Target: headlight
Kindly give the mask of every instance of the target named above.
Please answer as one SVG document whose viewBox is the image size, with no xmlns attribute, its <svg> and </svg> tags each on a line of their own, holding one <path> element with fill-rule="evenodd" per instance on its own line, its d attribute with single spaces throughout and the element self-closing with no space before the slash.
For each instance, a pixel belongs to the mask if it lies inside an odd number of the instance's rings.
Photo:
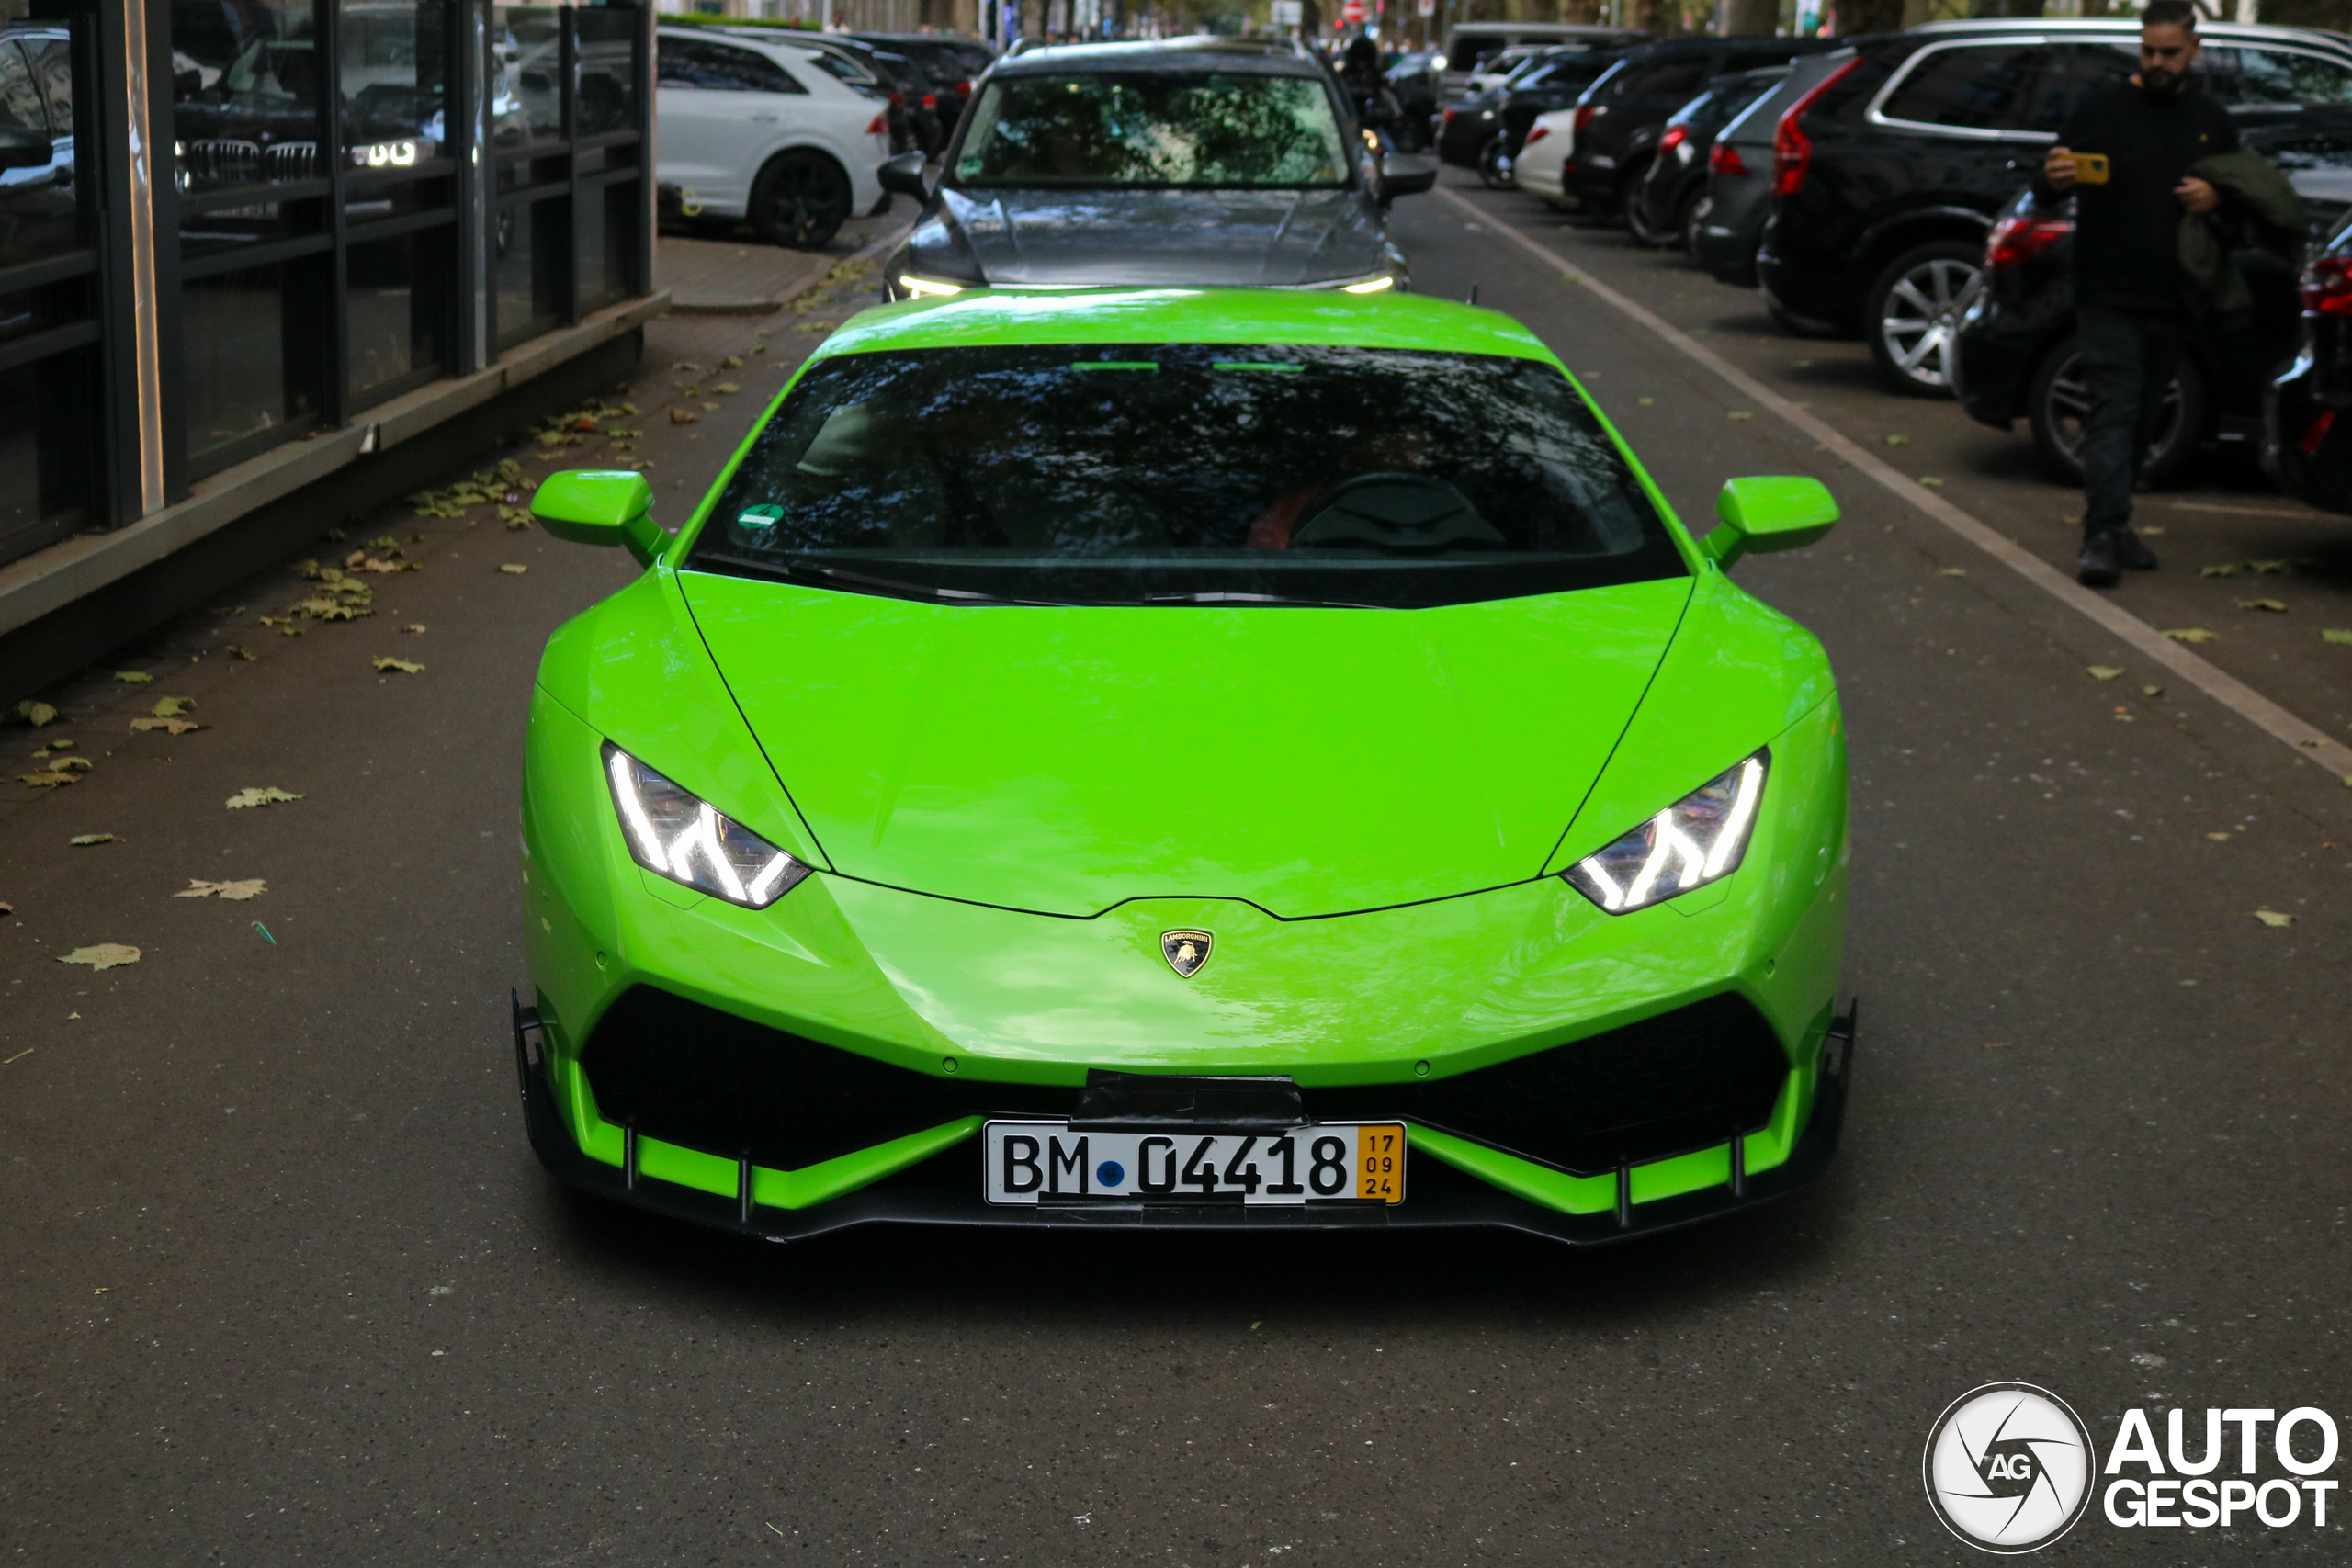
<svg viewBox="0 0 2352 1568">
<path fill-rule="evenodd" d="M 1609 914 L 1622 914 L 1664 901 L 1731 874 L 1739 864 L 1755 817 L 1769 766 L 1769 750 L 1758 751 L 1563 873 L 1564 878 Z"/>
<path fill-rule="evenodd" d="M 968 285 L 953 281 L 925 277 L 912 273 L 905 273 L 897 279 L 897 286 L 903 297 L 912 299 L 938 298 L 956 295 L 964 291 Z"/>
<path fill-rule="evenodd" d="M 1395 271 L 1385 269 L 1375 272 L 1319 280 L 1298 287 L 1310 290 L 1333 290 L 1359 294 L 1377 293 L 1399 287 L 1404 279 Z"/>
<path fill-rule="evenodd" d="M 633 858 L 646 869 L 702 892 L 755 910 L 773 904 L 810 874 L 808 866 L 717 812 L 715 808 L 607 741 L 602 752 L 615 803 Z"/>
</svg>

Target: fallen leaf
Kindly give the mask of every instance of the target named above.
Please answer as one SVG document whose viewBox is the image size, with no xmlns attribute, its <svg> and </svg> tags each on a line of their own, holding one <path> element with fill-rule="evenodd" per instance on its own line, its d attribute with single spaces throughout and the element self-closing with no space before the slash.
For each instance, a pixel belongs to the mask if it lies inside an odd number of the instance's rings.
<svg viewBox="0 0 2352 1568">
<path fill-rule="evenodd" d="M 46 750 L 50 751 L 62 752 L 73 750 L 76 744 L 74 740 L 68 739 L 58 739 L 48 742 Z"/>
<path fill-rule="evenodd" d="M 164 731 L 174 737 L 208 728 L 197 721 L 174 717 L 140 717 L 131 721 L 130 728 L 136 732 Z"/>
<path fill-rule="evenodd" d="M 2247 569 L 2259 574 L 2284 574 L 2290 570 L 2291 563 L 2284 559 L 2257 559 L 2245 562 Z"/>
<path fill-rule="evenodd" d="M 1812 367 L 1814 361 L 1810 359 L 1799 359 L 1792 362 L 1792 368 L 1801 369 L 1806 369 Z"/>
<path fill-rule="evenodd" d="M 243 661 L 253 661 L 256 657 L 249 648 L 242 644 L 233 643 L 226 646 L 224 651 L 232 659 Z"/>
<path fill-rule="evenodd" d="M 58 718 L 58 710 L 50 704 L 27 699 L 17 703 L 15 713 L 31 728 L 42 728 Z M 2352 634 L 2347 634 L 2347 640 L 2352 640 Z"/>
<path fill-rule="evenodd" d="M 394 549 L 398 547 L 398 539 L 389 536 L 378 537 L 368 542 L 368 547 L 382 549 Z"/>
<path fill-rule="evenodd" d="M 117 836 L 110 833 L 98 833 L 73 836 L 69 840 L 70 845 L 75 847 L 89 847 L 117 841 Z"/>
<path fill-rule="evenodd" d="M 78 773 L 87 773 L 96 766 L 88 758 L 81 756 L 60 756 L 51 761 L 49 766 L 51 771 L 71 771 Z"/>
<path fill-rule="evenodd" d="M 2200 568 L 2200 577 L 2211 579 L 2226 578 L 2240 574 L 2244 568 L 2235 563 L 2216 564 Z"/>
<path fill-rule="evenodd" d="M 699 414 L 682 407 L 673 406 L 669 411 L 669 418 L 673 424 L 686 424 L 699 422 Z"/>
<path fill-rule="evenodd" d="M 2141 689 L 2143 696 L 2152 698 L 2160 697 L 2164 694 L 2165 689 L 2162 685 L 2143 685 Z"/>
<path fill-rule="evenodd" d="M 2165 628 L 2160 635 L 2177 641 L 2191 644 L 2200 644 L 2219 639 L 2217 635 L 2203 627 Z"/>
<path fill-rule="evenodd" d="M 2165 526 L 2154 525 L 2137 525 L 2135 532 L 2146 536 L 2163 536 L 2166 531 Z"/>
<path fill-rule="evenodd" d="M 151 713 L 156 717 L 175 717 L 183 716 L 193 709 L 196 705 L 194 698 L 168 695 L 158 699 L 151 708 Z"/>
<path fill-rule="evenodd" d="M 2345 645 L 2352 645 L 2352 629 L 2328 628 L 2321 632 L 2322 639 L 2329 644 Z"/>
<path fill-rule="evenodd" d="M 266 891 L 266 878 L 237 881 L 209 881 L 192 878 L 188 887 L 171 896 L 179 898 L 198 898 L 217 896 L 226 901 L 246 901 Z"/>
<path fill-rule="evenodd" d="M 1888 434 L 1882 437 L 1883 444 L 1890 447 L 1901 447 L 1908 445 L 1908 436 L 1901 434 Z"/>
<path fill-rule="evenodd" d="M 2236 602 L 2241 610 L 2274 613 L 2286 613 L 2290 607 L 2284 603 L 2275 599 L 2261 598 Z"/>
<path fill-rule="evenodd" d="M 1931 487 L 1940 487 L 1944 482 L 1941 478 L 1933 476 L 1921 476 L 1917 482 L 1923 486 Z"/>
<path fill-rule="evenodd" d="M 1643 397 L 1636 400 L 1639 406 L 1653 406 L 1655 402 L 1655 398 Z"/>
<path fill-rule="evenodd" d="M 2254 917 L 2265 926 L 2275 929 L 2288 927 L 2296 923 L 2297 918 L 2294 914 L 2262 908 L 2252 912 Z"/>
<path fill-rule="evenodd" d="M 1939 569 L 1939 576 L 1959 578 L 1967 576 L 1966 569 L 1952 567 Z"/>
<path fill-rule="evenodd" d="M 733 369 L 741 367 L 744 360 L 739 355 L 729 355 L 720 359 L 718 363 L 718 367 L 723 369 Z"/>
<path fill-rule="evenodd" d="M 718 403 L 705 400 L 701 404 L 702 409 L 707 412 L 716 412 L 723 405 Z"/>
<path fill-rule="evenodd" d="M 739 384 L 731 382 L 719 382 L 713 385 L 711 390 L 719 394 L 733 394 L 741 389 Z"/>
<path fill-rule="evenodd" d="M 2205 835 L 2211 841 L 2221 842 L 2227 842 L 2232 840 L 2233 835 L 2228 832 L 2209 832 Z"/>
<path fill-rule="evenodd" d="M 380 673 L 394 671 L 412 674 L 424 672 L 425 667 L 421 663 L 388 657 L 377 657 L 372 661 L 375 670 Z"/>
<path fill-rule="evenodd" d="M 2102 665 L 2092 665 L 2087 667 L 2087 671 L 2093 678 L 2103 682 L 2116 679 L 2125 672 L 2122 667 L 2117 667 Z"/>
<path fill-rule="evenodd" d="M 274 786 L 248 786 L 224 802 L 227 808 L 233 809 L 265 807 L 274 803 L 296 801 L 306 797 L 302 795 L 287 792 Z"/>
<path fill-rule="evenodd" d="M 287 625 L 279 626 L 279 632 L 281 636 L 289 637 L 300 637 L 305 635 L 305 628 L 298 626 Z"/>
<path fill-rule="evenodd" d="M 9 915 L 15 913 L 14 905 L 4 901 L 0 901 L 0 916 Z"/>
<path fill-rule="evenodd" d="M 414 635 L 425 633 L 428 627 L 423 623 L 407 625 L 401 628 L 403 633 Z"/>
<path fill-rule="evenodd" d="M 19 776 L 20 782 L 30 788 L 52 788 L 77 783 L 77 775 L 72 773 L 51 770 Z"/>
<path fill-rule="evenodd" d="M 1751 412 L 1745 411 L 1729 411 L 1726 417 L 1731 420 L 1737 421 L 1747 421 L 1751 420 L 1753 416 Z"/>
<path fill-rule="evenodd" d="M 88 965 L 96 972 L 140 962 L 141 950 L 134 946 L 117 943 L 103 943 L 75 949 L 70 953 L 60 958 L 59 962 Z"/>
<path fill-rule="evenodd" d="M 112 679 L 119 682 L 138 684 L 151 682 L 153 678 L 151 673 L 136 671 L 119 671 L 114 672 Z"/>
<path fill-rule="evenodd" d="M 2126 709 L 2120 707 L 2114 711 L 2112 717 L 2119 722 L 2136 722 L 2136 717 Z"/>
<path fill-rule="evenodd" d="M 502 573 L 514 575 L 522 575 L 527 572 L 527 566 L 516 563 L 502 563 L 497 570 Z"/>
</svg>

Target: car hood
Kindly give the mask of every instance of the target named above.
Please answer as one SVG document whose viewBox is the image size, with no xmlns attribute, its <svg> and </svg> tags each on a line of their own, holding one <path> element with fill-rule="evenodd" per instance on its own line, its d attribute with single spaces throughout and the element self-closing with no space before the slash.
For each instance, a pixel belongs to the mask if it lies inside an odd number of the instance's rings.
<svg viewBox="0 0 2352 1568">
<path fill-rule="evenodd" d="M 1690 596 L 1687 578 L 1411 612 L 1169 607 L 954 607 L 693 572 L 677 580 L 725 682 L 835 872 L 863 880 L 981 904 L 1083 918 L 1140 897 L 1243 898 L 1281 918 L 1324 916 L 1449 897 L 1536 877 L 1636 709 Z"/>
<path fill-rule="evenodd" d="M 1394 265 L 1397 261 L 1376 209 L 1359 191 L 945 191 L 910 242 L 909 265 L 949 276 L 974 276 L 994 286 L 1066 286 L 1101 284 L 1283 287 L 1361 276 Z"/>
</svg>

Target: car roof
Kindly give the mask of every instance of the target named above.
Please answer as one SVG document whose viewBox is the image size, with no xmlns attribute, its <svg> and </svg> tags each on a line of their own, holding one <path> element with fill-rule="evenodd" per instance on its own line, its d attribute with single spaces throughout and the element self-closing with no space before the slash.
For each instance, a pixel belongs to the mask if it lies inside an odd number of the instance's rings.
<svg viewBox="0 0 2352 1568">
<path fill-rule="evenodd" d="M 1325 68 L 1288 42 L 1256 41 L 1225 37 L 1204 36 L 1160 40 L 1121 41 L 1051 46 L 1033 49 L 998 62 L 992 72 L 997 76 L 1158 68 L 1319 77 Z"/>
<path fill-rule="evenodd" d="M 1521 36 L 1531 42 L 1558 38 L 1596 38 L 1602 37 L 1640 39 L 1648 36 L 1639 29 L 1609 27 L 1605 25 L 1495 21 L 1466 21 L 1454 24 L 1448 36 L 1464 35 L 1474 37 L 1512 34 Z"/>
<path fill-rule="evenodd" d="M 2094 35 L 2136 34 L 2142 27 L 2138 17 L 2127 15 L 2103 17 L 2036 17 L 1977 18 L 1924 23 L 1897 34 L 1883 35 L 1882 42 L 1913 39 L 1958 38 L 1986 34 Z M 2199 38 L 2245 41 L 2255 39 L 2324 45 L 2340 53 L 2352 50 L 2352 41 L 2340 33 L 2287 25 L 2200 19 L 2198 28 Z"/>
<path fill-rule="evenodd" d="M 1540 339 L 1507 315 L 1421 294 L 1351 295 L 1340 292 L 1234 288 L 1105 288 L 1048 292 L 980 290 L 956 297 L 881 306 L 856 315 L 820 346 L 815 360 L 843 354 L 940 347 L 1104 343 L 1182 343 L 1324 345 L 1482 354 L 1550 361 L 1554 357 Z"/>
</svg>

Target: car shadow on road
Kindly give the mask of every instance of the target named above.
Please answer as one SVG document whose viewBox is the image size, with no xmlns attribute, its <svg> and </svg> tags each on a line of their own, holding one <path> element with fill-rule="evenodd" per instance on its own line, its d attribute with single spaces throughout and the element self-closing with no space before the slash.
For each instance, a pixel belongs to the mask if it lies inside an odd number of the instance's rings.
<svg viewBox="0 0 2352 1568">
<path fill-rule="evenodd" d="M 566 1266 L 663 1292 L 684 1284 L 800 1333 L 818 1322 L 928 1319 L 967 1327 L 993 1319 L 1036 1328 L 1042 1316 L 1095 1328 L 1115 1322 L 1164 1327 L 1233 1317 L 1351 1330 L 1550 1321 L 1563 1327 L 1594 1330 L 1769 1292 L 1800 1290 L 1828 1266 L 1849 1218 L 1848 1184 L 1835 1172 L 1817 1188 L 1752 1211 L 1606 1247 L 1578 1247 L 1501 1230 L 1364 1233 L 1080 1233 L 944 1226 L 870 1225 L 781 1246 L 710 1231 L 541 1182 L 539 1201 L 525 1200 Z"/>
</svg>

